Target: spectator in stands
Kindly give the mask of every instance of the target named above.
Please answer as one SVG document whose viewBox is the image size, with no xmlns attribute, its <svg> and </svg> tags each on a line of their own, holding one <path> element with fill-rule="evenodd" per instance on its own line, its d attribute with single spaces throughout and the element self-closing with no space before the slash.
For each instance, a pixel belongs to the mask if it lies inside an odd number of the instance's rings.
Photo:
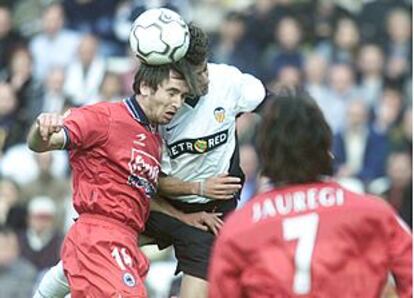
<svg viewBox="0 0 414 298">
<path fill-rule="evenodd" d="M 326 85 L 327 77 L 328 66 L 326 61 L 323 56 L 316 54 L 311 54 L 306 57 L 304 70 L 305 78 L 305 85 L 306 89 L 318 103 L 318 99 L 323 99 L 327 98 L 328 94 L 328 90 Z"/>
<path fill-rule="evenodd" d="M 400 151 L 405 152 L 411 156 L 412 156 L 412 138 L 413 134 L 412 127 L 413 129 L 412 118 L 412 107 L 409 107 L 404 110 L 402 121 L 399 124 L 399 125 L 393 128 L 389 133 L 391 145 L 391 150 L 396 151 Z"/>
<path fill-rule="evenodd" d="M 0 6 L 0 72 L 4 71 L 7 65 L 8 61 L 13 49 L 24 44 L 24 40 L 19 33 L 13 30 L 12 27 L 10 11 L 6 6 Z"/>
<path fill-rule="evenodd" d="M 20 250 L 15 232 L 8 228 L 1 226 L 0 229 L 0 281 L 1 297 L 25 298 L 30 297 L 31 298 L 36 276 L 36 269 L 25 259 L 19 255 Z"/>
<path fill-rule="evenodd" d="M 84 34 L 92 34 L 98 37 L 101 41 L 100 53 L 105 56 L 118 56 L 125 55 L 125 45 L 117 39 L 114 33 L 114 17 L 118 4 L 122 1 L 116 0 L 117 1 L 81 0 L 63 0 L 62 3 L 65 11 L 68 28 Z"/>
<path fill-rule="evenodd" d="M 122 83 L 119 75 L 115 73 L 111 72 L 106 72 L 102 81 L 101 85 L 99 89 L 99 101 L 111 101 L 120 100 L 124 96 L 122 88 Z"/>
<path fill-rule="evenodd" d="M 34 60 L 34 73 L 39 79 L 43 80 L 51 67 L 54 66 L 59 66 L 66 67 L 71 63 L 75 56 L 79 43 L 79 35 L 63 28 L 64 24 L 64 12 L 62 6 L 59 4 L 52 4 L 51 6 L 47 7 L 42 16 L 42 32 L 33 37 L 30 43 L 30 47 Z"/>
<path fill-rule="evenodd" d="M 223 63 L 233 65 L 237 67 L 241 70 L 247 72 L 257 75 L 259 65 L 257 60 L 258 50 L 255 44 L 248 42 L 245 35 L 246 25 L 245 17 L 240 13 L 230 12 L 225 18 L 220 26 L 219 34 L 216 38 L 212 38 L 211 45 L 211 60 L 217 63 Z"/>
<path fill-rule="evenodd" d="M 339 63 L 352 64 L 355 59 L 360 39 L 360 35 L 355 21 L 350 18 L 341 18 L 337 23 L 334 34 L 333 39 L 320 43 L 316 49 L 318 53 L 322 55 L 331 63 Z"/>
<path fill-rule="evenodd" d="M 20 133 L 16 129 L 16 113 L 18 102 L 14 91 L 10 85 L 6 83 L 0 83 L 0 147 L 0 156 L 4 150 L 18 141 Z"/>
<path fill-rule="evenodd" d="M 390 87 L 385 87 L 385 88 L 380 97 L 374 108 L 374 126 L 377 131 L 388 134 L 390 131 L 392 129 L 398 125 L 402 117 L 403 105 L 403 101 L 401 92 L 397 89 Z"/>
<path fill-rule="evenodd" d="M 28 227 L 18 235 L 19 243 L 21 250 L 21 255 L 31 262 L 39 272 L 55 265 L 59 260 L 60 249 L 63 239 L 63 235 L 58 231 L 56 223 L 57 212 L 55 203 L 50 197 L 35 197 L 30 200 L 28 207 Z"/>
<path fill-rule="evenodd" d="M 33 153 L 36 164 L 39 171 L 35 179 L 24 187 L 22 191 L 22 196 L 25 201 L 29 201 L 31 198 L 39 196 L 45 196 L 51 198 L 55 204 L 57 217 L 57 223 L 59 227 L 62 227 L 64 223 L 64 217 L 66 212 L 65 207 L 65 200 L 70 194 L 70 180 L 61 177 L 57 177 L 53 174 L 52 169 L 53 162 L 56 160 L 56 156 L 50 152 L 38 154 Z"/>
<path fill-rule="evenodd" d="M 303 58 L 300 46 L 301 46 L 302 30 L 297 21 L 292 17 L 285 17 L 274 27 L 274 36 L 276 43 L 276 47 L 274 52 L 270 54 L 271 56 L 268 66 L 269 77 L 281 77 L 279 74 L 284 67 L 290 66 L 295 68 L 301 70 L 303 65 Z"/>
<path fill-rule="evenodd" d="M 359 52 L 358 61 L 358 68 L 360 75 L 359 89 L 361 97 L 366 100 L 367 104 L 371 107 L 376 104 L 376 102 L 381 95 L 381 92 L 384 86 L 384 76 L 383 72 L 384 64 L 384 58 L 383 53 L 381 49 L 378 45 L 372 44 L 368 44 L 361 47 Z"/>
<path fill-rule="evenodd" d="M 386 58 L 387 56 L 386 74 L 387 78 L 396 82 L 402 84 L 404 79 L 411 74 L 412 56 L 412 40 L 411 36 L 412 34 L 411 21 L 409 12 L 398 7 L 390 12 L 387 19 L 387 27 L 388 39 L 385 48 Z"/>
<path fill-rule="evenodd" d="M 65 92 L 70 96 L 73 104 L 77 106 L 94 103 L 98 101 L 99 88 L 103 79 L 106 69 L 106 64 L 104 58 L 100 56 L 98 52 L 99 45 L 99 41 L 94 35 L 85 35 L 81 40 L 75 61 L 68 66 L 64 88 Z"/>
<path fill-rule="evenodd" d="M 63 88 L 66 79 L 64 69 L 58 66 L 56 67 L 52 67 L 48 73 L 44 85 L 44 89 L 41 108 L 41 112 L 52 112 L 61 113 L 67 109 L 68 107 L 72 105 L 70 97 L 66 94 Z"/>
<path fill-rule="evenodd" d="M 21 130 L 21 135 L 19 139 L 20 142 L 24 142 L 26 134 L 30 125 L 40 111 L 41 107 L 42 85 L 40 81 L 33 75 L 33 63 L 31 55 L 28 49 L 22 46 L 21 48 L 15 49 L 10 59 L 5 79 L 12 87 L 17 95 L 18 103 L 16 119 Z"/>
<path fill-rule="evenodd" d="M 9 224 L 8 220 L 10 220 L 10 210 L 14 208 L 19 205 L 20 201 L 20 191 L 18 185 L 11 179 L 4 178 L 0 180 L 0 226 L 7 224 Z M 22 222 L 25 222 L 25 219 L 23 218 Z"/>
<path fill-rule="evenodd" d="M 357 97 L 357 90 L 355 84 L 354 72 L 350 66 L 345 64 L 338 64 L 331 67 L 328 74 L 329 90 L 325 97 L 322 96 L 316 100 L 324 114 L 333 132 L 335 133 L 343 129 L 345 121 L 345 114 L 347 103 L 352 99 Z"/>
<path fill-rule="evenodd" d="M 341 178 L 358 178 L 364 183 L 368 183 L 374 179 L 385 175 L 385 163 L 388 153 L 388 144 L 386 135 L 378 133 L 369 126 L 368 121 L 368 109 L 364 100 L 352 100 L 347 107 L 347 119 L 345 128 L 334 136 L 333 149 L 333 153 L 335 157 L 335 161 L 336 177 Z"/>
<path fill-rule="evenodd" d="M 394 207 L 410 227 L 412 227 L 412 160 L 410 155 L 405 152 L 395 152 L 390 154 L 387 163 L 387 185 L 386 189 L 383 193 L 382 196 L 386 198 L 390 204 Z"/>
</svg>

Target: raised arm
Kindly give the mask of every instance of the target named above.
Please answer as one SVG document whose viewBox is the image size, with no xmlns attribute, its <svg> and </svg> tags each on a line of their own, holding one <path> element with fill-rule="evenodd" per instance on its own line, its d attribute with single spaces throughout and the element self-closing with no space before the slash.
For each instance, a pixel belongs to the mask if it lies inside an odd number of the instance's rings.
<svg viewBox="0 0 414 298">
<path fill-rule="evenodd" d="M 224 200 L 233 198 L 235 192 L 239 191 L 241 189 L 240 178 L 231 176 L 226 173 L 217 176 L 208 178 L 202 181 L 195 182 L 189 181 L 184 181 L 178 178 L 170 176 L 163 176 L 159 178 L 159 193 L 167 197 L 172 197 L 184 195 L 197 195 L 213 199 Z"/>
<path fill-rule="evenodd" d="M 63 149 L 65 145 L 65 134 L 63 128 L 63 121 L 64 117 L 56 113 L 43 113 L 38 116 L 36 120 L 32 126 L 28 135 L 27 140 L 28 147 L 32 150 L 36 152 L 44 152 L 52 150 Z"/>
</svg>

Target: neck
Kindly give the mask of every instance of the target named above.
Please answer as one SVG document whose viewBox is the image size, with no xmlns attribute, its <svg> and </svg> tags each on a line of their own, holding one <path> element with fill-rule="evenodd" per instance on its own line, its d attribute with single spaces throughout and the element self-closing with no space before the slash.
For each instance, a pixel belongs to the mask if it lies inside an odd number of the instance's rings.
<svg viewBox="0 0 414 298">
<path fill-rule="evenodd" d="M 154 118 L 153 114 L 154 114 L 153 110 L 148 100 L 141 95 L 135 95 L 134 99 L 136 100 L 147 118 L 150 123 L 154 124 Z"/>
</svg>

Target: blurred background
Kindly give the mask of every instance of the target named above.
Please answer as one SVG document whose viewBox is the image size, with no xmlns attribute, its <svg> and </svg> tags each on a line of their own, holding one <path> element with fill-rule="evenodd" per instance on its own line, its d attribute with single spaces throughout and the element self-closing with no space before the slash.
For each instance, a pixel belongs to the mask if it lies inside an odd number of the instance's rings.
<svg viewBox="0 0 414 298">
<path fill-rule="evenodd" d="M 133 19 L 147 8 L 163 6 L 176 10 L 188 21 L 194 21 L 210 34 L 210 61 L 231 64 L 257 76 L 271 89 L 279 82 L 304 86 L 319 103 L 335 135 L 332 151 L 335 157 L 335 177 L 343 184 L 356 191 L 365 191 L 378 195 L 391 204 L 411 227 L 412 221 L 412 0 L 172 0 L 168 1 L 140 0 L 0 0 L 0 290 L 0 298 L 28 298 L 45 270 L 58 261 L 61 242 L 76 215 L 71 206 L 70 172 L 66 152 L 35 154 L 28 150 L 24 142 L 30 125 L 40 112 L 63 112 L 70 107 L 105 101 L 116 101 L 132 94 L 131 84 L 139 62 L 128 51 L 127 39 Z M 238 121 L 241 162 L 247 177 L 240 206 L 266 187 L 267 181 L 258 177 L 260 166 L 255 145 L 256 128 L 259 118 L 253 114 L 244 114 Z M 171 249 L 160 252 L 155 247 L 145 247 L 145 251 L 153 262 L 147 281 L 150 298 L 177 296 L 178 281 L 174 276 L 175 265 Z"/>
</svg>

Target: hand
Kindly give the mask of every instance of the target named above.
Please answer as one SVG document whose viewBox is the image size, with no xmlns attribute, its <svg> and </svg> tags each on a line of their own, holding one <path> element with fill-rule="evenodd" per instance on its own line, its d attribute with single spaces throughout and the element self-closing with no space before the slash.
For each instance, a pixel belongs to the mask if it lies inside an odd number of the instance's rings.
<svg viewBox="0 0 414 298">
<path fill-rule="evenodd" d="M 204 196 L 212 199 L 225 200 L 232 199 L 235 193 L 239 191 L 242 187 L 240 178 L 232 176 L 227 176 L 229 174 L 225 173 L 218 176 L 209 178 L 204 181 L 203 190 L 202 192 Z"/>
<path fill-rule="evenodd" d="M 39 130 L 39 132 L 42 138 L 45 142 L 49 140 L 49 138 L 52 134 L 60 131 L 63 127 L 63 123 L 64 117 L 56 113 L 43 113 L 38 116 L 36 120 L 36 124 Z"/>
<path fill-rule="evenodd" d="M 202 211 L 200 212 L 182 214 L 179 219 L 186 224 L 197 228 L 206 231 L 211 230 L 216 236 L 223 225 L 223 221 L 219 217 L 223 213 L 210 213 Z"/>
</svg>

